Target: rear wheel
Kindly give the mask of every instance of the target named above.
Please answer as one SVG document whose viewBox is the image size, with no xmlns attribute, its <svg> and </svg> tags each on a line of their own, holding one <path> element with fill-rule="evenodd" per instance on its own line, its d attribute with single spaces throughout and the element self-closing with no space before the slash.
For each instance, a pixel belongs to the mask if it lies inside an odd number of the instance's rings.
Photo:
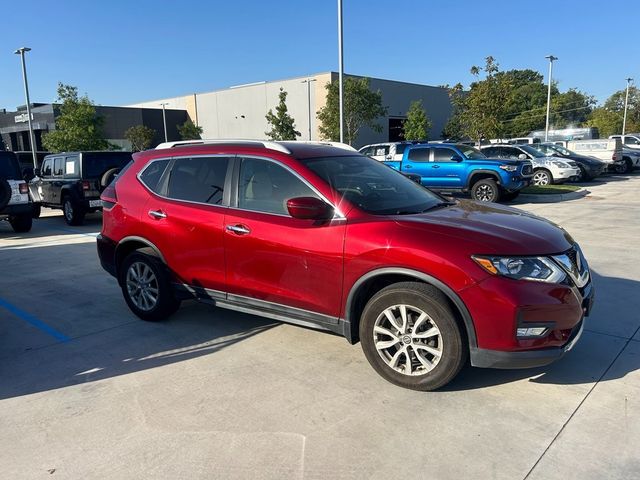
<svg viewBox="0 0 640 480">
<path fill-rule="evenodd" d="M 620 163 L 616 164 L 615 169 L 616 173 L 623 174 L 631 173 L 633 169 L 633 165 L 631 160 L 627 158 L 626 158 L 623 163 Z"/>
<path fill-rule="evenodd" d="M 65 220 L 68 225 L 75 226 L 82 225 L 86 213 L 87 212 L 75 202 L 73 200 L 70 196 L 66 195 L 63 200 L 63 211 Z"/>
<path fill-rule="evenodd" d="M 165 265 L 147 249 L 142 249 L 134 252 L 126 257 L 120 270 L 120 283 L 124 298 L 130 309 L 140 318 L 147 321 L 157 321 L 165 319 L 174 313 L 180 307 L 180 301 L 176 299 L 171 283 L 169 273 Z"/>
<path fill-rule="evenodd" d="M 20 233 L 29 232 L 32 228 L 32 218 L 31 214 L 26 214 L 24 215 L 19 215 L 10 217 L 9 221 L 15 233 Z"/>
<path fill-rule="evenodd" d="M 534 172 L 533 179 L 533 184 L 537 186 L 544 186 L 553 184 L 553 178 L 551 174 L 548 170 L 544 169 L 539 169 Z"/>
<path fill-rule="evenodd" d="M 471 195 L 474 200 L 485 202 L 497 202 L 500 198 L 500 192 L 497 184 L 495 180 L 486 178 L 487 179 L 482 179 L 473 184 L 471 191 Z"/>
<path fill-rule="evenodd" d="M 365 356 L 376 372 L 391 383 L 410 389 L 425 391 L 437 389 L 448 383 L 455 377 L 466 360 L 467 354 L 463 335 L 444 295 L 432 286 L 416 282 L 401 282 L 386 287 L 373 296 L 366 305 L 360 320 L 360 338 Z"/>
</svg>

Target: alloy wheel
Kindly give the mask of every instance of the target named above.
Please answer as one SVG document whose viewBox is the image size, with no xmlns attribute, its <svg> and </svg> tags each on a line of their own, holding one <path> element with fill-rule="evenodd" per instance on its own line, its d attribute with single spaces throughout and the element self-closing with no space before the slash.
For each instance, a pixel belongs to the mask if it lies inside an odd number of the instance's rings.
<svg viewBox="0 0 640 480">
<path fill-rule="evenodd" d="M 141 262 L 136 262 L 131 264 L 127 271 L 126 280 L 126 286 L 129 297 L 136 307 L 143 311 L 147 312 L 153 309 L 157 305 L 159 297 L 159 292 L 158 281 L 154 272 L 149 266 Z"/>
<path fill-rule="evenodd" d="M 70 200 L 66 200 L 63 206 L 63 209 L 65 217 L 70 222 L 73 218 L 73 207 Z"/>
<path fill-rule="evenodd" d="M 424 375 L 432 371 L 439 363 L 443 354 L 443 342 L 439 328 L 433 318 L 425 312 L 415 306 L 400 304 L 386 308 L 376 319 L 373 330 L 373 337 L 376 350 L 387 366 L 399 373 L 410 376 Z"/>
<path fill-rule="evenodd" d="M 533 181 L 534 185 L 541 186 L 545 186 L 549 184 L 549 177 L 547 173 L 542 171 L 539 171 L 535 173 L 533 177 Z"/>
<path fill-rule="evenodd" d="M 490 185 L 481 185 L 477 188 L 476 193 L 476 200 L 483 201 L 487 202 L 491 201 L 494 197 L 494 189 Z"/>
</svg>

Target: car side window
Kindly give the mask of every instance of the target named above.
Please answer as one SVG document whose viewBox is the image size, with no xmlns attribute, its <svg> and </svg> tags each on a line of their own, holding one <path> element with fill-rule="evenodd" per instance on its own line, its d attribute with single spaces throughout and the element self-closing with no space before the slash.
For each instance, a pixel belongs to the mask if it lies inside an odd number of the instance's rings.
<svg viewBox="0 0 640 480">
<path fill-rule="evenodd" d="M 408 158 L 409 160 L 417 162 L 428 162 L 429 158 L 430 148 L 414 148 L 409 151 Z"/>
<path fill-rule="evenodd" d="M 447 148 L 433 148 L 434 155 L 433 162 L 451 162 L 453 156 L 457 154 L 454 150 Z"/>
<path fill-rule="evenodd" d="M 54 159 L 53 174 L 55 176 L 62 176 L 63 174 L 63 161 L 64 161 L 63 157 L 58 157 Z"/>
<path fill-rule="evenodd" d="M 78 162 L 76 157 L 66 157 L 65 159 L 64 172 L 66 176 L 77 176 L 79 172 L 77 166 Z"/>
<path fill-rule="evenodd" d="M 395 147 L 395 151 L 396 155 L 402 155 L 407 145 L 405 144 L 397 144 Z"/>
<path fill-rule="evenodd" d="M 635 145 L 639 143 L 637 139 L 632 137 L 625 137 L 625 139 L 624 143 L 628 145 Z"/>
<path fill-rule="evenodd" d="M 516 148 L 504 148 L 502 158 L 511 159 L 519 159 L 519 155 L 523 154 L 524 152 Z"/>
<path fill-rule="evenodd" d="M 53 163 L 53 159 L 46 159 L 43 165 L 42 172 L 43 177 L 44 176 L 50 176 L 52 175 Z"/>
<path fill-rule="evenodd" d="M 152 191 L 161 194 L 161 183 L 160 181 L 169 163 L 169 159 L 164 159 L 151 162 L 140 174 L 139 177 L 140 181 Z"/>
<path fill-rule="evenodd" d="M 388 145 L 384 146 L 375 146 L 373 155 L 376 156 L 385 156 L 389 154 L 389 149 L 391 148 Z"/>
<path fill-rule="evenodd" d="M 172 166 L 168 182 L 167 197 L 174 199 L 216 205 L 222 204 L 224 187 L 229 159 L 228 157 L 195 157 L 193 158 L 178 158 Z"/>
<path fill-rule="evenodd" d="M 240 168 L 238 191 L 238 208 L 254 211 L 283 215 L 289 215 L 286 204 L 289 199 L 300 197 L 312 197 L 319 198 L 315 192 L 297 176 L 282 166 L 267 160 L 248 158 L 242 158 Z"/>
</svg>

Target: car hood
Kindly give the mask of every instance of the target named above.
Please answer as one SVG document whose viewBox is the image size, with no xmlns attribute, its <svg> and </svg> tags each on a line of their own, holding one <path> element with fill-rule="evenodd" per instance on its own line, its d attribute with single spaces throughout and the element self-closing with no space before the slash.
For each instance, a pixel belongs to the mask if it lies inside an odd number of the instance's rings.
<svg viewBox="0 0 640 480">
<path fill-rule="evenodd" d="M 559 253 L 568 250 L 574 242 L 570 235 L 559 226 L 545 219 L 514 208 L 496 204 L 487 204 L 473 201 L 461 200 L 454 205 L 421 214 L 397 217 L 396 221 L 403 226 L 419 230 L 430 236 L 437 234 L 458 238 L 476 245 L 474 254 L 523 255 L 543 255 Z"/>
</svg>

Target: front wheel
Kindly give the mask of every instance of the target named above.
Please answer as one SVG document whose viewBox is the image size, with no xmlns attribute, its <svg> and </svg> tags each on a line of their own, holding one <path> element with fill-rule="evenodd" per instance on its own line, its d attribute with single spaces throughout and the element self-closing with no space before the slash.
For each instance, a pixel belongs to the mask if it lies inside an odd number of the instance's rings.
<svg viewBox="0 0 640 480">
<path fill-rule="evenodd" d="M 130 309 L 140 318 L 147 321 L 157 321 L 165 319 L 174 313 L 180 307 L 180 301 L 175 298 L 168 270 L 164 264 L 154 256 L 143 249 L 135 251 L 126 257 L 120 270 L 120 283 L 124 298 Z"/>
<path fill-rule="evenodd" d="M 551 174 L 548 170 L 544 169 L 539 169 L 534 172 L 533 179 L 533 184 L 537 186 L 544 186 L 553 184 L 553 178 Z"/>
<path fill-rule="evenodd" d="M 32 228 L 32 218 L 31 214 L 13 216 L 8 219 L 15 233 L 22 233 L 29 232 Z"/>
<path fill-rule="evenodd" d="M 366 305 L 360 320 L 360 339 L 365 356 L 376 372 L 393 384 L 410 389 L 424 391 L 434 390 L 447 384 L 456 376 L 466 360 L 467 350 L 463 340 L 464 337 L 445 296 L 437 289 L 429 285 L 416 282 L 401 282 L 386 287 L 373 296 Z"/>
<path fill-rule="evenodd" d="M 471 191 L 471 195 L 474 200 L 485 202 L 497 202 L 500 198 L 500 192 L 497 184 L 495 180 L 489 179 L 483 179 L 476 182 L 472 187 Z"/>
</svg>

